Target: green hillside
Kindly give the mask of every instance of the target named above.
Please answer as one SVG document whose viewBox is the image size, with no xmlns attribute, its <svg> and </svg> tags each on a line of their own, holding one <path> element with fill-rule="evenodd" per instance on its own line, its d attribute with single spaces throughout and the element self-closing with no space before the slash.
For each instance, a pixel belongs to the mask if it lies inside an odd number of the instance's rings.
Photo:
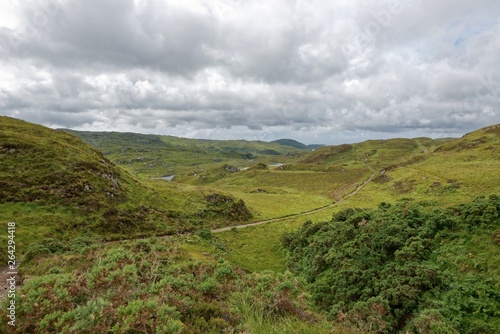
<svg viewBox="0 0 500 334">
<path fill-rule="evenodd" d="M 224 164 L 234 165 L 240 168 L 248 167 L 256 160 L 267 163 L 290 159 L 289 156 L 305 154 L 308 150 L 260 141 L 230 140 L 203 140 L 183 138 L 170 136 L 148 135 L 129 133 L 105 132 L 91 132 L 64 130 L 75 135 L 103 152 L 105 156 L 118 165 L 126 169 L 134 174 L 155 177 L 174 175 L 178 178 L 187 175 L 202 172 L 216 168 Z"/>
<path fill-rule="evenodd" d="M 196 229 L 205 226 L 222 226 L 247 219 L 251 216 L 245 206 L 235 198 L 223 195 L 212 189 L 205 188 L 195 189 L 159 180 L 138 179 L 108 160 L 101 152 L 71 134 L 7 117 L 0 117 L 0 221 L 5 222 L 15 220 L 23 223 L 23 233 L 18 236 L 20 251 L 33 241 L 56 236 L 65 240 L 80 235 L 106 239 L 146 235 L 169 234 Z M 222 204 L 212 201 L 213 193 L 225 199 Z M 238 212 L 242 213 L 241 217 L 234 215 Z M 138 141 L 145 139 L 137 135 Z"/>
<path fill-rule="evenodd" d="M 471 200 L 476 197 L 485 194 L 499 193 L 499 186 L 496 180 L 500 179 L 500 137 L 499 126 L 497 125 L 475 131 L 460 138 L 449 141 L 424 153 L 411 156 L 399 161 L 378 164 L 378 174 L 373 183 L 367 186 L 365 190 L 367 196 L 371 196 L 377 202 L 405 197 L 426 200 L 434 200 L 446 205 L 455 204 Z"/>
<path fill-rule="evenodd" d="M 428 152 L 447 140 L 434 140 L 427 138 L 421 138 L 409 139 L 397 138 L 399 139 L 377 140 L 370 140 L 355 144 L 346 144 L 335 146 L 328 146 L 320 148 L 300 159 L 302 163 L 322 164 L 337 163 L 351 163 L 354 161 L 363 161 L 374 166 L 393 164 L 407 160 L 410 157 Z"/>
<path fill-rule="evenodd" d="M 97 150 L 88 145 L 84 145 L 79 139 L 64 132 L 50 129 L 5 117 L 0 117 L 0 153 L 2 158 L 0 186 L 0 196 L 2 203 L 11 202 L 18 202 L 47 204 L 74 205 L 88 211 L 93 211 L 112 206 L 125 202 L 128 197 L 126 188 L 137 182 L 128 175 L 116 167 Z"/>
<path fill-rule="evenodd" d="M 16 222 L 17 259 L 21 261 L 16 299 L 18 321 L 16 329 L 6 324 L 8 299 L 4 299 L 0 313 L 0 332 L 51 333 L 325 333 L 495 333 L 499 327 L 500 201 L 500 124 L 484 128 L 455 139 L 391 139 L 322 147 L 312 151 L 288 140 L 271 143 L 256 141 L 215 141 L 129 133 L 56 130 L 6 117 L 0 117 L 0 223 Z M 7 233 L 0 240 L 7 245 Z M 161 178 L 176 175 L 171 181 Z M 256 223 L 240 230 L 247 223 Z"/>
</svg>

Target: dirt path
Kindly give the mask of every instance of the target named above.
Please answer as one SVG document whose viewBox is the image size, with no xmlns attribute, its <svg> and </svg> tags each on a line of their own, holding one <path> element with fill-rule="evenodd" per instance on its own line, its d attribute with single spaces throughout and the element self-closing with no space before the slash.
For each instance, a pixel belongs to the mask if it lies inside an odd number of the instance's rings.
<svg viewBox="0 0 500 334">
<path fill-rule="evenodd" d="M 375 173 L 372 169 L 372 173 L 368 179 L 366 180 L 354 190 L 350 193 L 344 196 L 336 202 L 332 204 L 322 207 L 303 212 L 282 217 L 265 220 L 255 222 L 251 223 L 234 226 L 227 227 L 214 229 L 210 232 L 215 233 L 219 233 L 228 231 L 234 228 L 238 229 L 265 224 L 290 218 L 294 218 L 318 212 L 334 207 L 348 198 L 356 194 L 368 183 L 373 179 Z"/>
<path fill-rule="evenodd" d="M 372 169 L 372 173 L 368 179 L 358 186 L 350 193 L 344 196 L 336 202 L 332 204 L 322 207 L 303 212 L 282 217 L 264 220 L 240 225 L 221 228 L 211 230 L 212 233 L 219 233 L 223 232 L 228 231 L 234 228 L 239 229 L 284 220 L 290 218 L 298 217 L 322 211 L 336 206 L 340 203 L 356 194 L 368 183 L 373 179 L 375 173 Z M 8 266 L 0 266 L 0 302 L 5 298 L 8 292 L 8 284 L 7 279 L 11 277 L 10 273 L 11 271 Z M 110 243 L 123 241 L 128 240 L 150 238 L 151 236 L 141 237 L 128 239 L 124 239 L 112 241 L 108 241 L 105 243 Z M 158 236 L 164 238 L 168 237 L 172 237 L 172 235 Z"/>
</svg>

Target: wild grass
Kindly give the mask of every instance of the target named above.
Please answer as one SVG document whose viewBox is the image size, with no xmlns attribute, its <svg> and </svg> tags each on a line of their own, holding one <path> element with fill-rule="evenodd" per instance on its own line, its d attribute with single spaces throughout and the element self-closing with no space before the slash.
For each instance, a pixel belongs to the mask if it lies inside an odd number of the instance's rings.
<svg viewBox="0 0 500 334">
<path fill-rule="evenodd" d="M 245 291 L 233 295 L 230 301 L 231 307 L 238 309 L 238 312 L 244 315 L 243 324 L 243 328 L 254 334 L 304 334 L 349 333 L 355 333 L 352 331 L 342 331 L 341 329 L 335 328 L 333 324 L 325 321 L 321 321 L 313 323 L 305 322 L 293 317 L 269 317 L 265 309 L 262 305 L 256 304 L 249 292 Z"/>
<path fill-rule="evenodd" d="M 28 333 L 49 333 L 70 332 L 75 333 L 134 332 L 199 333 L 245 332 L 260 333 L 288 333 L 301 332 L 330 333 L 333 326 L 310 308 L 308 296 L 301 282 L 289 274 L 277 274 L 270 272 L 259 274 L 248 274 L 228 263 L 220 252 L 216 254 L 212 241 L 194 236 L 156 238 L 108 243 L 104 244 L 90 240 L 83 242 L 65 243 L 52 239 L 40 240 L 35 248 L 43 251 L 31 252 L 31 257 L 24 259 L 22 269 L 24 281 L 16 296 L 17 314 L 16 329 L 0 322 L 0 330 L 4 333 L 24 332 Z M 0 315 L 6 319 L 5 307 L 1 307 Z"/>
</svg>

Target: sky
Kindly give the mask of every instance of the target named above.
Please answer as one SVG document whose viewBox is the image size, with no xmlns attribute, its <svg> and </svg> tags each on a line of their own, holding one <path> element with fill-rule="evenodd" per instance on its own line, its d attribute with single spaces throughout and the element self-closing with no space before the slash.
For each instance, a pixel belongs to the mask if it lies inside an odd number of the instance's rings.
<svg viewBox="0 0 500 334">
<path fill-rule="evenodd" d="M 401 137 L 457 137 L 476 129 L 500 122 L 500 2 L 496 0 L 399 0 L 379 1 L 357 0 L 175 0 L 0 0 L 0 114 L 52 127 L 94 131 L 117 131 L 162 134 L 193 138 L 266 140 L 292 138 L 308 144 L 334 144 L 358 142 L 369 139 Z"/>
</svg>

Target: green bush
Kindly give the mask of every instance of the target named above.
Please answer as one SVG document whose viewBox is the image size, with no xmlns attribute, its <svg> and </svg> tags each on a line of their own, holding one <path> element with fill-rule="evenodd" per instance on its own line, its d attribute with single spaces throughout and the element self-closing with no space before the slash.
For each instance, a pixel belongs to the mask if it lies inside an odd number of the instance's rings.
<svg viewBox="0 0 500 334">
<path fill-rule="evenodd" d="M 500 296 L 498 285 L 493 277 L 500 277 L 500 268 L 489 259 L 500 256 L 500 250 L 491 235 L 497 231 L 500 224 L 500 196 L 477 198 L 474 202 L 447 209 L 437 209 L 427 203 L 422 204 L 406 201 L 393 205 L 381 204 L 378 209 L 370 210 L 348 209 L 334 215 L 332 221 L 315 224 L 308 222 L 299 230 L 282 236 L 282 243 L 288 251 L 288 268 L 305 278 L 309 285 L 313 301 L 334 319 L 341 318 L 362 330 L 369 328 L 377 332 L 390 333 L 408 328 L 419 333 L 477 332 L 493 334 L 492 328 L 500 326 Z"/>
</svg>

